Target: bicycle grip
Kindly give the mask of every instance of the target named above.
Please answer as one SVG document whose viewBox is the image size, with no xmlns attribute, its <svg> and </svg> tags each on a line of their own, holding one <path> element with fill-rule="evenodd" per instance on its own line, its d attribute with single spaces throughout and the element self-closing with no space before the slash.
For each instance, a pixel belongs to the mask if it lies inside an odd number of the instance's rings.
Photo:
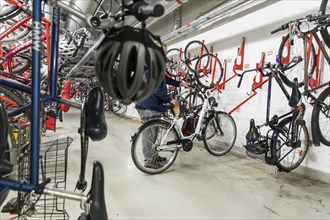
<svg viewBox="0 0 330 220">
<path fill-rule="evenodd" d="M 271 30 L 271 34 L 273 34 L 286 29 L 288 28 L 288 24 L 285 24 L 280 27 L 272 31 Z"/>
<path fill-rule="evenodd" d="M 239 75 L 240 79 L 237 87 L 240 88 L 241 82 L 242 84 L 243 75 L 241 75 L 240 77 Z"/>
</svg>

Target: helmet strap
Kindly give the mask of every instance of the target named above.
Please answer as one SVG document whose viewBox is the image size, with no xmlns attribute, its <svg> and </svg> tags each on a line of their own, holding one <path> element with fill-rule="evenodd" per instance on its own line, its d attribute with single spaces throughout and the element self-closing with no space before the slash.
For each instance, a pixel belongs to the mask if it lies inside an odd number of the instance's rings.
<svg viewBox="0 0 330 220">
<path fill-rule="evenodd" d="M 146 29 L 146 22 L 144 21 L 142 21 L 141 24 L 143 30 Z"/>
</svg>

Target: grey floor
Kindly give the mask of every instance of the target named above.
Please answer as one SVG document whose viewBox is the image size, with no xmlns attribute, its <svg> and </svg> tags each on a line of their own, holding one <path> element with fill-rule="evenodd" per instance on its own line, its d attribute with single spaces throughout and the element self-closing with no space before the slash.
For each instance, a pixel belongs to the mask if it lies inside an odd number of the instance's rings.
<svg viewBox="0 0 330 220">
<path fill-rule="evenodd" d="M 195 147 L 189 152 L 180 152 L 178 158 L 170 169 L 164 173 L 150 176 L 140 172 L 133 164 L 130 154 L 130 138 L 138 127 L 140 122 L 118 117 L 107 112 L 108 134 L 106 139 L 100 142 L 90 142 L 87 177 L 90 181 L 92 160 L 101 160 L 105 170 L 106 184 L 105 188 L 107 208 L 109 219 L 330 219 L 330 187 L 328 183 L 310 179 L 297 173 L 283 174 L 278 174 L 275 168 L 259 162 L 237 153 L 232 152 L 222 157 L 213 157 L 202 147 Z M 58 123 L 58 129 L 56 133 L 48 132 L 44 140 L 48 140 L 69 135 L 75 139 L 69 148 L 67 190 L 73 190 L 78 176 L 80 147 L 77 130 L 79 125 L 79 112 L 72 111 L 64 115 L 64 123 Z M 77 219 L 80 212 L 79 203 L 66 200 L 66 209 L 71 219 Z M 12 217 L 1 214 L 0 219 L 8 219 Z"/>
</svg>

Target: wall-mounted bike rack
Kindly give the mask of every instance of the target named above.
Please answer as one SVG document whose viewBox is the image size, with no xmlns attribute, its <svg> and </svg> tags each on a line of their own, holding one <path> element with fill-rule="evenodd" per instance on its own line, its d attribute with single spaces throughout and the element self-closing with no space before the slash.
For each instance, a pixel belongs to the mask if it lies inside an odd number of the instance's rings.
<svg viewBox="0 0 330 220">
<path fill-rule="evenodd" d="M 256 81 L 256 76 L 253 78 L 252 89 L 250 93 L 248 93 L 249 96 L 240 103 L 238 105 L 228 112 L 228 114 L 232 114 L 235 111 L 252 98 L 257 94 L 257 92 L 256 90 L 260 88 L 261 89 L 263 85 L 264 84 L 269 81 L 269 78 L 263 80 L 263 76 L 259 73 L 257 73 L 259 76 L 260 77 L 258 81 Z M 264 67 L 265 57 L 265 53 L 263 52 L 262 51 L 261 60 L 260 62 L 256 64 L 257 68 L 260 67 Z"/>
<path fill-rule="evenodd" d="M 242 37 L 242 41 L 241 45 L 238 49 L 237 58 L 235 58 L 234 63 L 233 70 L 234 74 L 230 77 L 227 80 L 227 62 L 226 58 L 224 61 L 223 72 L 223 78 L 221 83 L 217 83 L 215 87 L 212 91 L 217 90 L 220 92 L 225 89 L 225 84 L 229 81 L 236 77 L 238 73 L 237 74 L 236 70 L 243 70 L 244 62 L 245 41 L 245 37 Z M 239 59 L 239 64 L 238 62 Z"/>
<path fill-rule="evenodd" d="M 243 70 L 244 62 L 245 43 L 245 37 L 242 37 L 242 40 L 241 47 L 238 48 L 237 58 L 234 61 L 233 71 L 237 76 L 237 72 L 235 71 L 239 70 L 241 71 Z"/>
<path fill-rule="evenodd" d="M 260 73 L 256 73 L 258 74 L 253 78 L 252 90 L 254 90 L 258 88 L 262 89 L 260 88 L 262 88 L 263 77 Z M 256 68 L 262 67 L 260 68 L 264 67 L 265 61 L 265 52 L 262 52 L 261 57 L 261 58 L 260 62 L 256 64 Z M 256 78 L 257 80 L 257 75 L 258 76 L 259 76 L 257 81 Z M 259 86 L 260 84 L 260 87 Z"/>
<path fill-rule="evenodd" d="M 321 64 L 322 66 L 322 60 L 325 58 L 322 55 L 322 53 L 320 47 L 318 47 L 317 54 L 316 53 L 315 70 L 315 76 L 313 73 L 311 76 L 308 80 L 308 83 L 311 88 L 314 88 L 320 85 L 320 82 L 322 70 Z M 312 34 L 310 37 L 311 40 L 312 36 Z M 324 42 L 321 43 L 324 45 Z"/>
</svg>

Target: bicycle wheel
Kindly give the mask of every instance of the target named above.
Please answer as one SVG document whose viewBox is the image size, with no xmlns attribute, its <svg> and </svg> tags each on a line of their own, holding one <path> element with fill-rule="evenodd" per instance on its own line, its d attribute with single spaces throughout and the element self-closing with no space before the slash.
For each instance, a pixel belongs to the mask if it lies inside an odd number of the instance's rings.
<svg viewBox="0 0 330 220">
<path fill-rule="evenodd" d="M 186 94 L 188 95 L 183 98 L 189 103 L 189 105 L 193 110 L 197 109 L 203 105 L 204 99 L 202 95 L 198 93 L 197 94 L 193 91 L 192 93 Z"/>
<path fill-rule="evenodd" d="M 223 73 L 223 71 L 222 66 L 220 61 L 215 55 L 209 54 L 204 54 L 204 55 L 200 57 L 196 63 L 195 68 L 195 73 L 196 79 L 200 86 L 207 89 L 214 87 L 217 83 L 220 83 Z"/>
<path fill-rule="evenodd" d="M 14 5 L 10 5 L 6 4 L 2 6 L 1 5 L 0 12 L 0 22 L 3 22 L 16 16 L 20 13 L 21 13 L 22 10 L 18 7 Z"/>
<path fill-rule="evenodd" d="M 28 55 L 18 54 L 14 56 L 10 64 L 11 66 L 12 71 L 10 72 L 17 74 L 22 74 L 26 71 L 29 70 L 32 64 L 31 56 L 30 58 Z"/>
<path fill-rule="evenodd" d="M 312 126 L 315 125 L 320 138 L 320 141 L 324 144 L 328 146 L 330 146 L 330 87 L 328 87 L 320 94 L 316 101 L 316 104 L 313 109 L 312 116 Z"/>
<path fill-rule="evenodd" d="M 330 28 L 328 25 L 328 27 L 322 30 L 320 30 L 321 35 L 324 41 L 328 48 L 330 48 L 330 37 L 329 30 L 330 32 Z M 320 7 L 320 11 L 322 15 L 329 14 L 330 14 L 330 2 L 327 0 L 322 0 Z"/>
<path fill-rule="evenodd" d="M 292 131 L 293 133 L 292 124 L 292 116 L 281 121 L 278 125 L 279 129 L 274 132 L 273 137 L 275 137 L 274 145 L 275 144 L 279 146 L 273 146 L 276 151 L 277 159 L 276 165 L 279 169 L 281 171 L 289 172 L 294 169 L 298 167 L 303 161 L 307 153 L 309 146 L 309 136 L 307 128 L 304 124 L 298 124 L 296 131 L 295 138 L 297 141 L 293 143 L 292 138 Z"/>
<path fill-rule="evenodd" d="M 208 48 L 200 41 L 196 41 L 196 40 L 188 43 L 184 50 L 184 59 L 186 64 L 190 71 L 195 72 L 195 68 L 197 60 L 203 55 L 205 54 L 209 54 Z"/>
<path fill-rule="evenodd" d="M 6 88 L 2 86 L 0 88 L 0 100 L 3 101 L 5 108 L 8 111 L 10 111 L 23 105 L 24 104 L 24 100 L 13 92 Z"/>
<path fill-rule="evenodd" d="M 303 60 L 296 65 L 289 65 L 285 61 L 286 57 L 289 63 L 294 59 L 301 57 L 301 59 L 304 59 L 304 48 L 303 39 L 299 38 L 295 35 L 291 40 L 291 44 L 290 39 L 289 33 L 283 40 L 279 48 L 278 54 L 279 60 L 278 60 L 280 65 L 283 66 L 284 73 L 289 80 L 289 82 L 283 81 L 287 86 L 291 87 L 294 78 L 298 78 L 298 86 L 300 87 L 304 85 L 304 80 L 305 76 L 304 69 L 304 62 Z M 313 44 L 311 47 L 308 66 L 308 78 L 312 77 L 314 73 L 316 63 L 316 53 Z M 288 51 L 288 47 L 285 45 L 290 45 L 290 49 Z"/>
<path fill-rule="evenodd" d="M 147 122 L 140 127 L 135 135 L 134 134 L 131 150 L 131 155 L 134 163 L 137 168 L 141 171 L 148 174 L 157 174 L 163 172 L 169 168 L 174 162 L 178 154 L 179 148 L 177 144 L 168 144 L 172 141 L 176 141 L 180 139 L 177 131 L 172 127 L 170 123 L 162 120 L 154 120 Z"/>
<path fill-rule="evenodd" d="M 180 49 L 174 48 L 172 49 L 170 49 L 166 54 L 167 59 L 166 72 L 168 74 L 171 76 L 176 77 L 176 76 L 180 75 L 179 72 L 183 72 L 182 69 L 182 63 L 180 55 L 181 55 Z"/>
<path fill-rule="evenodd" d="M 118 100 L 112 99 L 114 100 L 111 100 L 109 105 L 111 106 L 110 108 L 116 115 L 120 115 L 119 116 L 124 114 L 127 110 L 127 105 L 123 104 Z"/>
<path fill-rule="evenodd" d="M 209 153 L 215 156 L 222 156 L 228 153 L 233 147 L 236 140 L 237 135 L 237 131 L 236 124 L 233 118 L 228 114 L 224 112 L 217 112 L 205 122 L 205 126 L 203 130 L 203 142 L 206 149 Z"/>
<path fill-rule="evenodd" d="M 31 30 L 32 29 L 28 28 L 22 26 L 20 27 L 10 34 L 5 38 L 1 40 L 1 43 L 2 45 L 11 44 L 17 43 L 17 41 L 22 40 L 28 37 Z M 0 35 L 2 34 L 9 28 L 15 24 L 15 22 L 10 20 L 6 20 L 8 21 L 3 22 L 1 27 L 0 28 Z"/>
</svg>

